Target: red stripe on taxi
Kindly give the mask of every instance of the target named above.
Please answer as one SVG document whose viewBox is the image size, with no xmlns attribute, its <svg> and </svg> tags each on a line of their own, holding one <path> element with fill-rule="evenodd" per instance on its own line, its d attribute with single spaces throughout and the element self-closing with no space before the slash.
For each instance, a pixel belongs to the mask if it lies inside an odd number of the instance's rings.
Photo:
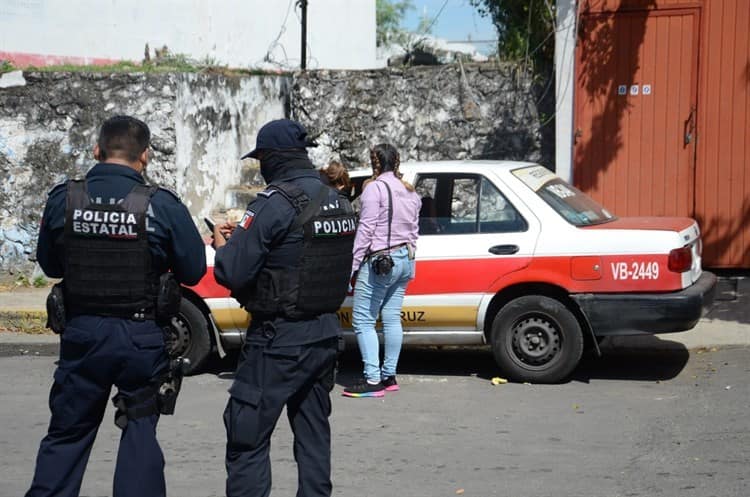
<svg viewBox="0 0 750 497">
<path fill-rule="evenodd" d="M 493 283 L 505 274 L 523 269 L 530 264 L 531 257 L 508 257 L 500 258 L 454 259 L 417 261 L 416 279 L 411 282 L 407 288 L 407 293 L 411 295 L 457 293 L 482 293 L 493 287 Z"/>
<path fill-rule="evenodd" d="M 530 257 L 508 257 L 417 261 L 416 280 L 411 282 L 407 288 L 407 295 L 433 295 L 457 293 L 495 293 L 512 285 L 534 283 L 548 283 L 564 288 L 570 293 L 582 293 L 665 292 L 683 289 L 681 274 L 669 271 L 667 264 L 668 258 L 666 254 L 626 255 Z M 215 282 L 212 266 L 199 284 L 191 288 L 204 298 L 229 297 L 229 291 Z"/>
<path fill-rule="evenodd" d="M 529 283 L 547 283 L 559 286 L 571 293 L 600 292 L 608 293 L 637 292 L 661 292 L 682 290 L 682 274 L 669 271 L 667 264 L 668 256 L 660 254 L 643 254 L 639 255 L 571 256 L 483 259 L 461 259 L 417 262 L 416 278 L 407 288 L 407 295 L 422 295 L 456 293 L 495 293 L 511 285 Z"/>
</svg>

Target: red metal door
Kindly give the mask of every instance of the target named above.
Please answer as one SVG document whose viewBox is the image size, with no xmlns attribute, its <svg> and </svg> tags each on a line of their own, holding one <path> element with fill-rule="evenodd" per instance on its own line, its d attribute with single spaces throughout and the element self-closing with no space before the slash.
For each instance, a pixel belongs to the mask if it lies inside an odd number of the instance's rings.
<svg viewBox="0 0 750 497">
<path fill-rule="evenodd" d="M 694 216 L 695 146 L 699 8 L 587 14 L 581 16 L 577 53 L 575 110 L 574 183 L 619 216 L 655 215 Z"/>
<path fill-rule="evenodd" d="M 706 1 L 702 14 L 700 86 L 696 179 L 696 216 L 703 232 L 703 262 L 707 267 L 750 268 L 750 22 L 750 9 L 748 0 Z"/>
</svg>

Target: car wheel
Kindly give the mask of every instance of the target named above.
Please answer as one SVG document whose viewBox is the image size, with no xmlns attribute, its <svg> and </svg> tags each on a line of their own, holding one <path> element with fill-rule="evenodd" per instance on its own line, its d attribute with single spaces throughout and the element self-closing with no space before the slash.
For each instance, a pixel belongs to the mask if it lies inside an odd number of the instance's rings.
<svg viewBox="0 0 750 497">
<path fill-rule="evenodd" d="M 172 357 L 181 356 L 188 359 L 190 363 L 184 374 L 190 375 L 198 373 L 211 351 L 211 342 L 207 322 L 205 317 L 198 307 L 186 298 L 182 298 L 178 315 L 172 318 L 169 328 L 170 335 L 169 344 L 169 352 Z"/>
<path fill-rule="evenodd" d="M 579 363 L 583 350 L 583 338 L 580 325 L 573 313 L 559 301 L 546 296 L 523 296 L 510 301 L 497 313 L 492 326 L 492 348 L 496 362 L 510 379 L 523 382 L 544 383 L 552 383 L 561 381 L 567 377 Z"/>
</svg>

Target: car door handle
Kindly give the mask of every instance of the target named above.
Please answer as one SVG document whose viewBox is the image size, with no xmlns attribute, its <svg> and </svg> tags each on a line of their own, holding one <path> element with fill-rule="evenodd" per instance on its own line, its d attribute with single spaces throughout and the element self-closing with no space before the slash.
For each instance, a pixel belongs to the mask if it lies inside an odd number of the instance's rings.
<svg viewBox="0 0 750 497">
<path fill-rule="evenodd" d="M 489 252 L 495 255 L 509 255 L 517 253 L 519 251 L 519 247 L 516 245 L 497 245 L 489 248 Z"/>
</svg>

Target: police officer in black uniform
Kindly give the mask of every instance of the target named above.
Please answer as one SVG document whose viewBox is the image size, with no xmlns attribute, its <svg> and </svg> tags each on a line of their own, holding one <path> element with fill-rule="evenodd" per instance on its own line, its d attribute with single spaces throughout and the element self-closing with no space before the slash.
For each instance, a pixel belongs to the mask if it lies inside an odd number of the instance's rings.
<svg viewBox="0 0 750 497">
<path fill-rule="evenodd" d="M 33 481 L 26 497 L 78 497 L 88 458 L 113 385 L 118 386 L 116 400 L 124 420 L 114 478 L 113 496 L 165 496 L 164 458 L 155 435 L 159 412 L 156 398 L 159 380 L 169 366 L 162 329 L 157 323 L 156 301 L 167 286 L 177 290 L 175 281 L 195 285 L 206 271 L 204 244 L 187 209 L 172 191 L 146 185 L 142 173 L 148 163 L 150 132 L 146 124 L 130 116 L 115 116 L 103 122 L 93 156 L 99 161 L 82 180 L 72 180 L 57 186 L 50 192 L 42 220 L 37 249 L 37 260 L 48 277 L 63 278 L 65 326 L 61 336 L 60 357 L 49 399 L 51 418 L 48 433 L 40 444 Z"/>
<path fill-rule="evenodd" d="M 313 146 L 303 126 L 295 121 L 283 119 L 267 123 L 259 130 L 255 149 L 245 156 L 260 159 L 261 173 L 268 186 L 248 207 L 237 227 L 226 224 L 215 227 L 215 276 L 251 314 L 251 321 L 224 415 L 227 434 L 226 464 L 227 474 L 226 496 L 268 496 L 271 490 L 270 437 L 284 406 L 294 435 L 294 454 L 298 467 L 298 497 L 330 496 L 332 488 L 330 477 L 330 392 L 333 388 L 337 346 L 340 328 L 335 312 L 346 296 L 356 223 L 355 215 L 347 198 L 321 182 L 319 174 L 308 157 L 306 147 Z M 225 245 L 223 235 L 234 229 Z"/>
</svg>

